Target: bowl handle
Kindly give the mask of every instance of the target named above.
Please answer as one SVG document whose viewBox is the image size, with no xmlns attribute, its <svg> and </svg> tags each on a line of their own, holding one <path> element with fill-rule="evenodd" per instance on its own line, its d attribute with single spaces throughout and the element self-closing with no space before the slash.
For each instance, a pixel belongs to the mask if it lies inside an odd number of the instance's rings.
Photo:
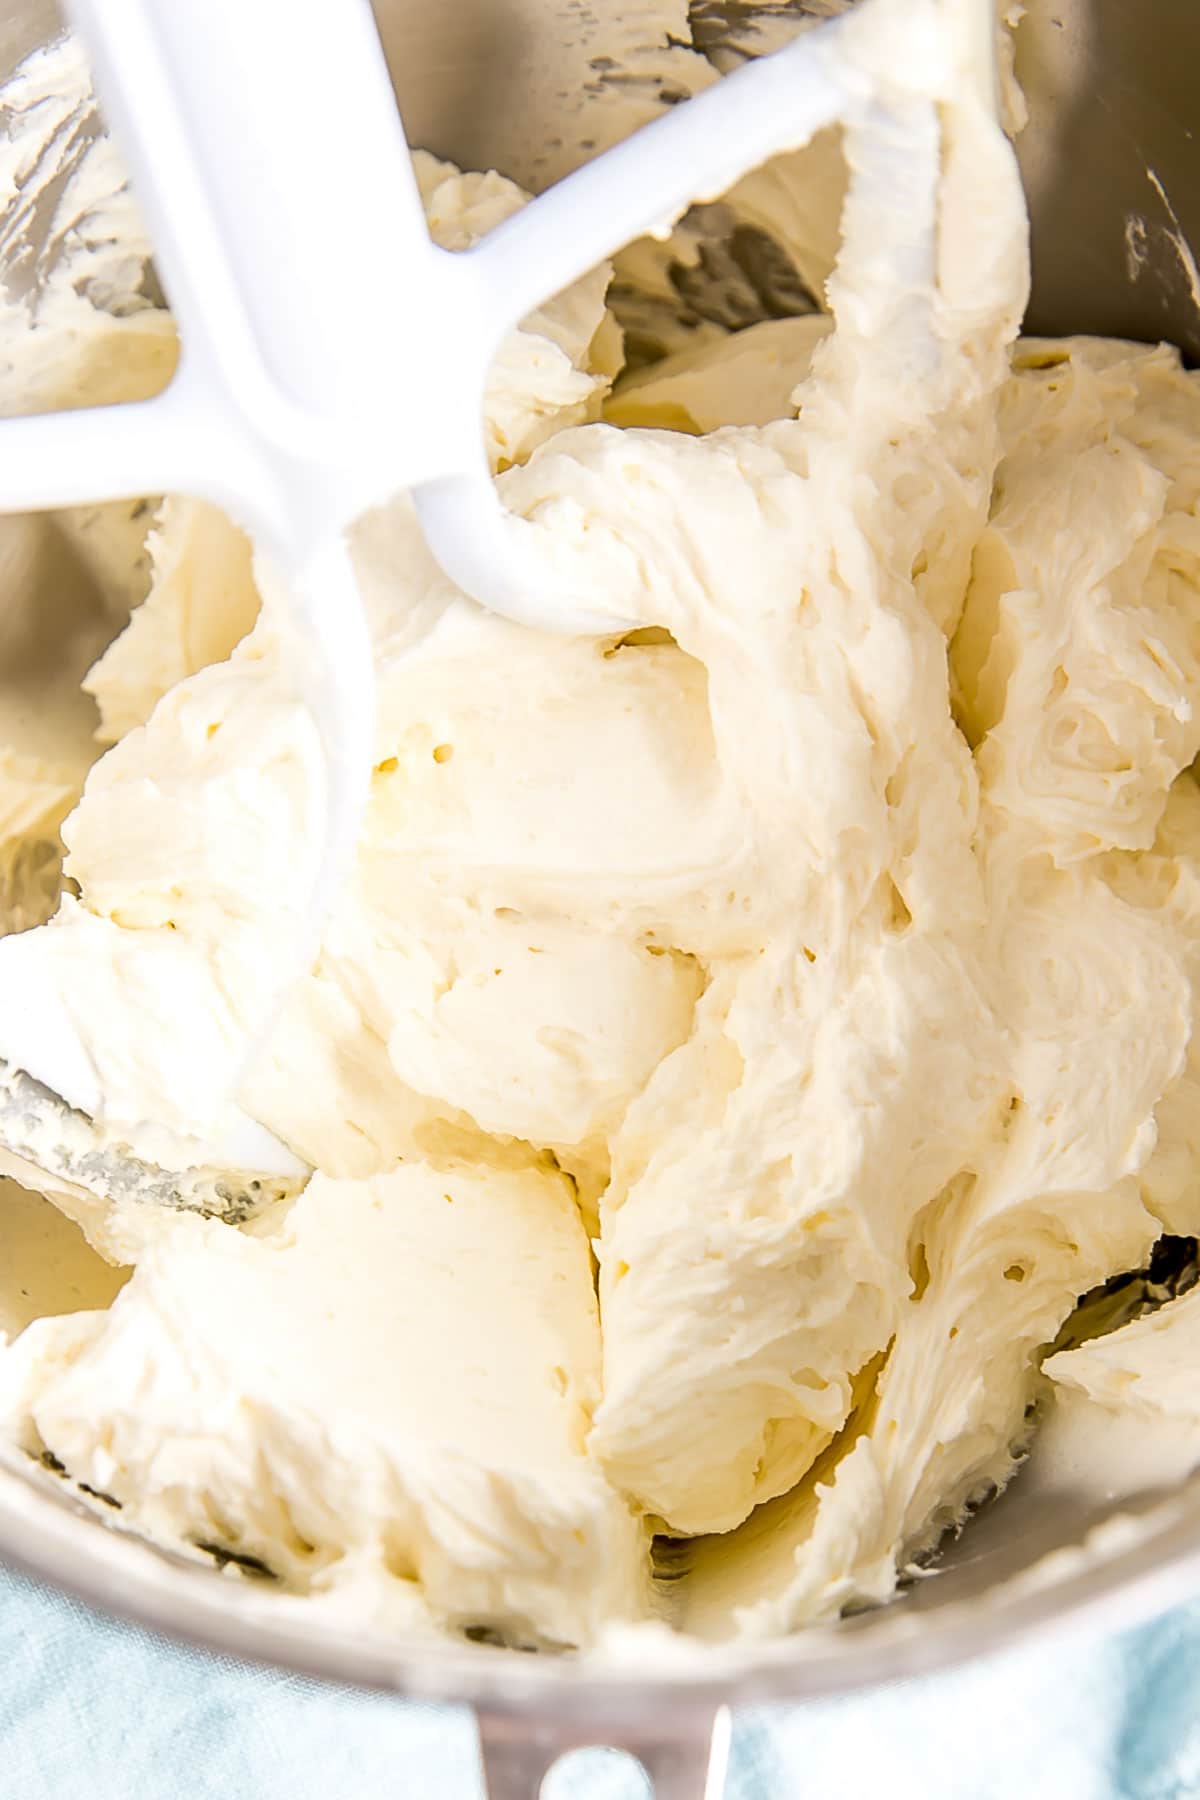
<svg viewBox="0 0 1200 1800">
<path fill-rule="evenodd" d="M 479 1707 L 477 1715 L 486 1800 L 537 1800 L 546 1775 L 562 1756 L 576 1749 L 601 1746 L 621 1749 L 637 1759 L 648 1777 L 655 1800 L 719 1800 L 724 1791 L 730 1736 L 730 1715 L 727 1707 L 700 1707 L 686 1703 L 631 1727 L 628 1720 L 613 1730 L 601 1716 L 594 1725 L 522 1712 Z"/>
</svg>

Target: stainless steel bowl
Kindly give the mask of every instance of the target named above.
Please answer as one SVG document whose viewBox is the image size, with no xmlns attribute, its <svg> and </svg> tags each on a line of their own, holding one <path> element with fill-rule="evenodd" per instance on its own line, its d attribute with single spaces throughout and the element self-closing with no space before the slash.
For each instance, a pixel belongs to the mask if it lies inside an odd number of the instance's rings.
<svg viewBox="0 0 1200 1800">
<path fill-rule="evenodd" d="M 332 1625 L 300 1599 L 223 1578 L 119 1534 L 34 1474 L 0 1466 L 0 1556 L 107 1609 L 213 1648 L 338 1680 L 477 1706 L 488 1779 L 496 1800 L 535 1795 L 543 1773 L 564 1750 L 583 1743 L 618 1743 L 641 1757 L 663 1797 L 702 1793 L 714 1722 L 729 1704 L 824 1696 L 937 1669 L 1050 1627 L 1093 1617 L 1112 1629 L 1200 1590 L 1200 1480 L 1111 1501 L 1023 1475 L 942 1557 L 936 1577 L 919 1582 L 891 1606 L 769 1646 L 664 1655 L 654 1668 L 510 1654 L 478 1644 L 398 1640 Z M 1189 0 L 1032 0 L 1018 37 L 1018 66 L 1031 114 L 1019 145 L 1032 209 L 1034 278 L 1029 328 L 1041 334 L 1086 331 L 1173 342 L 1200 361 L 1200 287 L 1187 243 L 1200 235 L 1200 9 Z M 536 189 L 605 140 L 604 92 L 580 94 L 578 71 L 595 15 L 630 16 L 626 0 L 458 0 L 452 9 L 401 0 L 376 0 L 376 10 L 410 138 L 469 167 L 497 166 Z M 697 37 L 717 58 L 753 46 L 757 22 L 778 25 L 778 7 L 692 0 Z M 57 11 L 44 0 L 0 0 L 0 76 L 62 28 Z M 828 0 L 808 0 L 811 12 L 832 10 Z"/>
</svg>

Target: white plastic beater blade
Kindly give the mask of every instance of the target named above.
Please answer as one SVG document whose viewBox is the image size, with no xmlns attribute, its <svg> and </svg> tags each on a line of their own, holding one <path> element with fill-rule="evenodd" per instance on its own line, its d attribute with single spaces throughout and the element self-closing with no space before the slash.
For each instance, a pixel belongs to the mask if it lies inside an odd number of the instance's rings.
<svg viewBox="0 0 1200 1800">
<path fill-rule="evenodd" d="M 554 631 L 612 631 L 630 622 L 617 596 L 571 592 L 562 569 L 539 570 L 528 529 L 511 530 L 486 482 L 480 414 L 487 367 L 502 336 L 520 317 L 639 234 L 666 230 L 693 202 L 723 192 L 740 174 L 870 105 L 876 84 L 846 51 L 847 29 L 882 3 L 872 0 L 716 83 L 565 179 L 461 256 L 430 243 L 367 0 L 71 0 L 126 153 L 184 338 L 182 370 L 164 399 L 84 417 L 0 423 L 0 507 L 58 505 L 176 487 L 205 494 L 298 557 L 308 541 L 409 485 L 436 553 L 456 582 L 495 611 Z M 911 0 L 913 37 L 930 32 L 938 10 L 933 0 Z M 150 481 L 158 451 L 163 479 Z"/>
</svg>

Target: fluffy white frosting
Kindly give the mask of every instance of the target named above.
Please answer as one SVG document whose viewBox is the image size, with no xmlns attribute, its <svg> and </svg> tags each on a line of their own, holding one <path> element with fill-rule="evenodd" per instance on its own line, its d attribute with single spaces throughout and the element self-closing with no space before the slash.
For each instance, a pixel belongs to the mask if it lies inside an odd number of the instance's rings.
<svg viewBox="0 0 1200 1800">
<path fill-rule="evenodd" d="M 0 976 L 19 964 L 53 987 L 86 1036 L 117 1122 L 202 1130 L 244 1045 L 259 1043 L 236 1098 L 319 1172 L 290 1214 L 251 1235 L 198 1219 L 120 1219 L 94 1237 L 138 1263 L 110 1311 L 35 1322 L 0 1357 L 7 1430 L 161 1535 L 256 1556 L 305 1592 L 352 1591 L 369 1610 L 570 1643 L 648 1609 L 648 1525 L 699 1538 L 675 1598 L 682 1622 L 704 1635 L 773 1632 L 891 1592 L 899 1569 L 1014 1465 L 1042 1352 L 1085 1290 L 1144 1261 L 1158 1232 L 1200 1224 L 1193 1054 L 1200 854 L 1194 611 L 1200 599 L 1200 389 L 1171 352 L 1090 341 L 1012 346 L 1026 290 L 1024 216 L 1011 158 L 970 81 L 953 65 L 937 73 L 947 130 L 936 291 L 898 291 L 876 249 L 878 200 L 852 196 L 830 297 L 837 325 L 794 319 L 696 347 L 606 395 L 620 355 L 599 272 L 528 320 L 505 349 L 488 392 L 489 443 L 506 504 L 546 525 L 554 551 L 629 598 L 644 627 L 617 641 L 549 639 L 481 613 L 447 585 L 403 500 L 359 522 L 351 542 L 376 649 L 378 728 L 371 806 L 355 869 L 315 960 L 263 1042 L 274 963 L 293 954 L 320 759 L 290 671 L 280 596 L 227 522 L 184 500 L 167 503 L 150 538 L 151 594 L 88 677 L 108 750 L 63 832 L 78 893 L 48 926 L 0 946 Z M 434 232 L 462 245 L 521 202 L 510 183 L 419 160 Z M 760 222 L 785 217 L 791 185 L 766 177 L 737 201 Z"/>
<path fill-rule="evenodd" d="M 108 1311 L 40 1321 L 26 1329 L 4 1361 L 0 1409 L 32 1451 L 48 1446 L 75 1478 L 120 1504 L 132 1523 L 168 1539 L 257 1558 L 296 1589 L 318 1593 L 345 1582 L 372 1593 L 378 1620 L 408 1623 L 425 1608 L 443 1625 L 505 1629 L 569 1644 L 588 1639 L 606 1617 L 632 1615 L 645 1600 L 645 1530 L 585 1452 L 599 1381 L 599 1324 L 587 1242 L 569 1184 L 557 1171 L 514 1166 L 405 1166 L 366 1182 L 339 1183 L 317 1175 L 276 1234 L 259 1239 L 194 1216 L 175 1216 Z"/>
</svg>

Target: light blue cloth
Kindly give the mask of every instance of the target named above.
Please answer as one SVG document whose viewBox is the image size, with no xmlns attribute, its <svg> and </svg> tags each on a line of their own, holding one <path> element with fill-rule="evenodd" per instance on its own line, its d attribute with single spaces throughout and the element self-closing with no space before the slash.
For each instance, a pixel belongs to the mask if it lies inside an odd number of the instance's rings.
<svg viewBox="0 0 1200 1800">
<path fill-rule="evenodd" d="M 0 1570 L 0 1631 L 5 1650 L 0 1719 L 0 1800 L 377 1800 L 476 1800 L 480 1792 L 474 1730 L 467 1712 L 334 1688 L 200 1654 L 92 1613 L 71 1600 Z M 1185 1800 L 1200 1795 L 1200 1604 L 1123 1637 L 1046 1643 L 928 1680 L 812 1707 L 754 1709 L 737 1717 L 727 1800 Z M 555 1772 L 545 1800 L 632 1800 L 646 1791 L 638 1773 L 619 1758 L 591 1752 Z"/>
</svg>

